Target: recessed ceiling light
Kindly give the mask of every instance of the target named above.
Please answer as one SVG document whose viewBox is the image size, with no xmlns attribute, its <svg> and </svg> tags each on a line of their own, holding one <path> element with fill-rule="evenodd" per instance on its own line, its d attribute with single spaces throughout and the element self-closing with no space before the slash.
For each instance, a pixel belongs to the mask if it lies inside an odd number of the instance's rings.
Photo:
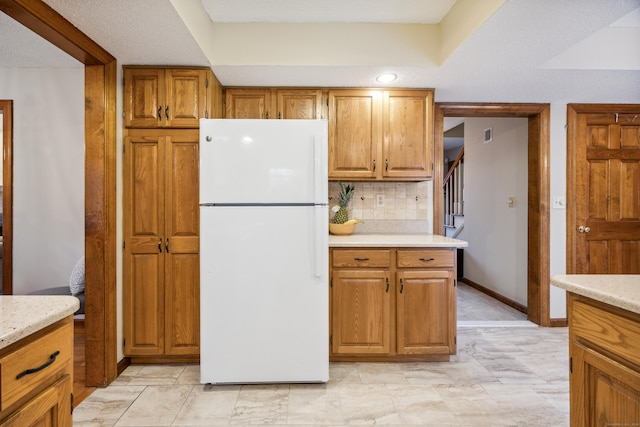
<svg viewBox="0 0 640 427">
<path fill-rule="evenodd" d="M 376 79 L 377 81 L 381 83 L 389 83 L 396 80 L 397 76 L 396 74 L 392 73 L 386 73 L 379 75 Z"/>
</svg>

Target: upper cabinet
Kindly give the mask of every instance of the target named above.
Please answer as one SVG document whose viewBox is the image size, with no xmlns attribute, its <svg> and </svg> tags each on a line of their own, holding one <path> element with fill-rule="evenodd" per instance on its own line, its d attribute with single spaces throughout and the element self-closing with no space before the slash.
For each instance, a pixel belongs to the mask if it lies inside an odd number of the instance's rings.
<svg viewBox="0 0 640 427">
<path fill-rule="evenodd" d="M 329 91 L 328 97 L 329 103 L 329 179 L 355 179 L 370 180 L 379 176 L 381 151 L 382 115 L 381 91 L 372 90 L 335 90 Z"/>
<path fill-rule="evenodd" d="M 306 89 L 232 89 L 226 89 L 225 118 L 244 119 L 322 119 L 322 90 Z"/>
<path fill-rule="evenodd" d="M 214 76 L 209 68 L 130 67 L 123 67 L 124 73 L 124 126 L 131 128 L 199 128 L 199 118 L 212 117 L 211 111 L 213 103 L 210 83 L 213 84 Z"/>
<path fill-rule="evenodd" d="M 364 90 L 330 90 L 328 95 L 329 113 L 329 179 L 417 181 L 431 179 L 433 170 L 433 90 Z"/>
</svg>

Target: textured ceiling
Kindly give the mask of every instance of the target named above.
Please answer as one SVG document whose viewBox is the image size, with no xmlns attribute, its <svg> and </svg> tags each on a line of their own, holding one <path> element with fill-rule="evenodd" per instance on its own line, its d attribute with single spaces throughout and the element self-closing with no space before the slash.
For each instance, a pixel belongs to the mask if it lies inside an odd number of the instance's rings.
<svg viewBox="0 0 640 427">
<path fill-rule="evenodd" d="M 178 65 L 210 65 L 223 84 L 229 86 L 339 86 L 376 87 L 375 76 L 384 70 L 398 73 L 399 79 L 388 87 L 435 87 L 437 101 L 484 102 L 640 102 L 640 0 L 508 0 L 439 64 L 422 61 L 398 61 L 394 54 L 363 45 L 358 51 L 348 50 L 349 43 L 333 43 L 325 49 L 317 49 L 317 61 L 301 61 L 300 50 L 283 48 L 279 54 L 290 52 L 290 57 L 257 64 L 250 52 L 234 39 L 221 40 L 232 50 L 236 49 L 237 63 L 225 63 L 205 54 L 209 40 L 196 42 L 193 28 L 189 29 L 173 3 L 203 8 L 199 0 L 44 0 L 48 4 L 116 57 L 121 64 Z M 452 0 L 226 0 L 204 0 L 215 20 L 229 22 L 297 22 L 293 26 L 306 22 L 340 22 L 332 25 L 382 25 L 386 22 L 439 23 L 456 2 Z M 0 67 L 82 67 L 78 63 L 0 13 Z M 270 33 L 254 41 L 268 47 Z M 352 61 L 351 57 L 367 55 L 369 60 Z M 469 4 L 491 0 L 457 0 Z M 291 46 L 295 48 L 296 38 L 290 37 Z M 201 19 L 213 26 L 207 15 Z"/>
</svg>

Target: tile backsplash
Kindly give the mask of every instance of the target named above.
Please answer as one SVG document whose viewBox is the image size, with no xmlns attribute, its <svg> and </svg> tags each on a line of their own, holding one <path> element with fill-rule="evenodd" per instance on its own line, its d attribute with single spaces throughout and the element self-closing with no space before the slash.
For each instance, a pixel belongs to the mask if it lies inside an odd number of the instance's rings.
<svg viewBox="0 0 640 427">
<path fill-rule="evenodd" d="M 358 232 L 433 232 L 431 227 L 433 216 L 432 208 L 433 188 L 432 181 L 414 182 L 352 182 L 342 181 L 345 185 L 350 183 L 355 186 L 354 194 L 348 206 L 349 219 L 358 218 L 363 220 L 365 224 L 359 224 L 357 228 Z M 340 188 L 338 182 L 329 181 L 329 207 L 337 205 L 337 198 Z M 331 210 L 329 214 L 330 219 L 334 216 Z"/>
</svg>

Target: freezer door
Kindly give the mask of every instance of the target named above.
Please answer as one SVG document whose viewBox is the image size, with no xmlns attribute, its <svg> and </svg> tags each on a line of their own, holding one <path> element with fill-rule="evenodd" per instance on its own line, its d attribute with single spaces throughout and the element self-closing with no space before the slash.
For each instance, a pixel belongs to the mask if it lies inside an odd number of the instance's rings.
<svg viewBox="0 0 640 427">
<path fill-rule="evenodd" d="M 328 382 L 328 256 L 327 207 L 202 207 L 201 215 L 201 383 Z"/>
<path fill-rule="evenodd" d="M 328 128 L 326 120 L 244 120 L 200 119 L 200 203 L 327 203 L 327 140 Z"/>
</svg>

